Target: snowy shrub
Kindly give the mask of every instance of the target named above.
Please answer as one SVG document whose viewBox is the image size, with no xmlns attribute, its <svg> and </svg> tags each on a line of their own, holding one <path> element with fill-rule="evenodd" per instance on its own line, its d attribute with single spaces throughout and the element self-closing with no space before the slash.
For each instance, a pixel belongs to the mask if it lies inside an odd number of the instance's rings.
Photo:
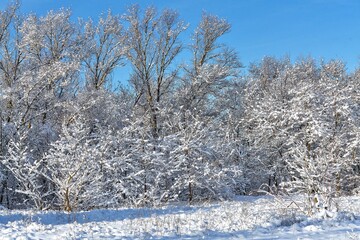
<svg viewBox="0 0 360 240">
<path fill-rule="evenodd" d="M 9 187 L 13 192 L 11 202 L 10 204 L 14 204 L 16 196 L 22 199 L 19 203 L 26 206 L 34 206 L 39 209 L 45 209 L 49 207 L 47 201 L 48 197 L 51 193 L 47 181 L 42 175 L 43 169 L 43 164 L 41 160 L 37 160 L 33 158 L 32 151 L 27 148 L 22 137 L 18 140 L 13 140 L 9 143 L 8 152 L 4 159 L 3 163 L 10 172 L 12 174 L 7 176 L 8 181 L 7 183 Z"/>
<path fill-rule="evenodd" d="M 102 187 L 102 173 L 101 168 L 100 155 L 95 144 L 96 139 L 90 135 L 88 128 L 84 128 L 81 123 L 76 122 L 63 127 L 63 134 L 60 138 L 52 144 L 50 149 L 43 159 L 43 164 L 45 165 L 45 169 L 43 173 L 46 178 L 52 182 L 55 200 L 53 204 L 59 208 L 68 211 L 87 209 L 103 205 L 102 198 L 107 192 Z"/>
</svg>

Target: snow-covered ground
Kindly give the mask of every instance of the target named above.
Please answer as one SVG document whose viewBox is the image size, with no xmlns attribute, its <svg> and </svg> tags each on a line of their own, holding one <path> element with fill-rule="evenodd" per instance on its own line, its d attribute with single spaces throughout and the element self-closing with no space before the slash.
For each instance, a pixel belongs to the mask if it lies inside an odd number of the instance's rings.
<svg viewBox="0 0 360 240">
<path fill-rule="evenodd" d="M 73 213 L 68 213 L 51 211 L 45 212 L 0 210 L 0 239 L 328 239 L 360 239 L 360 197 L 350 197 L 338 199 L 339 213 L 333 219 L 325 219 L 318 217 L 308 217 L 302 213 L 296 205 L 290 201 L 279 201 L 270 197 L 242 197 L 235 201 L 209 204 L 200 206 L 170 206 L 162 208 L 156 208 L 97 210 Z M 297 204 L 301 204 L 300 200 Z"/>
</svg>

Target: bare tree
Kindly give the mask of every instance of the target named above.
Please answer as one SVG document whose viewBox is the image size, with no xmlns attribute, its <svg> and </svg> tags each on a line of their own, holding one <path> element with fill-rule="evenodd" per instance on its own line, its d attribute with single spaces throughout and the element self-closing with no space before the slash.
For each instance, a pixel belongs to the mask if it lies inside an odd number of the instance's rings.
<svg viewBox="0 0 360 240">
<path fill-rule="evenodd" d="M 206 108 L 211 106 L 209 96 L 215 96 L 219 94 L 221 90 L 225 88 L 231 77 L 237 77 L 239 69 L 242 66 L 235 51 L 229 48 L 225 45 L 218 42 L 219 38 L 230 31 L 231 26 L 226 20 L 210 14 L 203 13 L 201 21 L 195 30 L 192 38 L 194 42 L 190 45 L 190 49 L 192 52 L 192 63 L 188 66 L 185 67 L 185 74 L 183 78 L 183 87 L 180 91 L 180 104 L 182 107 L 183 111 L 191 110 L 194 113 L 203 111 L 203 115 Z"/>
<path fill-rule="evenodd" d="M 11 23 L 13 22 L 16 17 L 16 13 L 19 6 L 18 2 L 15 2 L 7 7 L 4 11 L 0 11 L 0 45 L 2 50 L 1 53 L 0 66 L 1 74 L 1 78 L 0 85 L 2 90 L 10 85 L 14 77 L 12 73 L 15 72 L 12 70 L 17 69 L 19 64 L 21 57 L 15 53 L 15 60 L 13 64 L 9 63 L 10 64 L 5 64 L 6 60 L 14 56 L 9 48 Z M 0 129 L 0 135 L 1 139 L 0 154 L 1 158 L 3 155 L 3 149 L 4 145 L 3 138 L 3 131 L 2 127 L 3 119 L 3 106 L 1 106 L 0 111 L 0 122 L 1 120 Z M 2 91 L 0 97 L 1 95 L 2 99 L 5 94 Z"/>
<path fill-rule="evenodd" d="M 125 45 L 126 35 L 120 20 L 120 16 L 114 15 L 109 11 L 107 15 L 101 17 L 95 26 L 91 20 L 86 23 L 84 36 L 85 40 L 85 57 L 84 61 L 87 86 L 94 89 L 99 89 L 107 83 L 111 74 L 116 67 L 125 65 L 124 64 L 123 60 L 127 51 L 127 46 Z"/>
<path fill-rule="evenodd" d="M 20 49 L 24 52 L 25 56 L 26 71 L 22 74 L 20 87 L 23 92 L 23 96 L 21 100 L 23 109 L 22 108 L 21 124 L 30 126 L 32 122 L 39 120 L 43 123 L 48 122 L 48 112 L 54 110 L 56 100 L 64 98 L 67 92 L 72 90 L 73 85 L 78 73 L 80 60 L 78 55 L 79 49 L 77 30 L 74 24 L 70 21 L 71 13 L 69 10 L 62 10 L 58 12 L 51 11 L 44 17 L 39 18 L 32 15 L 27 18 L 21 28 L 22 39 L 20 43 Z"/>
<path fill-rule="evenodd" d="M 8 122 L 10 121 L 8 109 L 12 108 L 12 103 L 7 92 L 7 91 L 11 84 L 17 77 L 18 69 L 22 58 L 16 48 L 17 37 L 18 30 L 17 11 L 19 7 L 19 2 L 14 0 L 4 11 L 0 11 L 0 86 L 0 159 L 3 160 L 6 151 L 5 147 L 6 143 L 6 134 L 3 129 L 4 121 Z M 7 193 L 8 186 L 8 174 L 1 164 L 0 175 L 1 185 L 0 194 L 0 203 L 6 202 L 9 205 L 9 197 Z M 15 39 L 13 42 L 11 31 L 13 25 L 15 34 Z"/>
<path fill-rule="evenodd" d="M 131 83 L 135 90 L 137 95 L 135 105 L 142 105 L 149 116 L 151 130 L 153 138 L 157 138 L 159 133 L 158 112 L 158 108 L 162 98 L 169 90 L 173 84 L 178 71 L 177 67 L 171 68 L 175 58 L 182 51 L 182 45 L 179 41 L 179 37 L 182 32 L 187 29 L 187 25 L 180 21 L 177 12 L 170 10 L 164 10 L 159 16 L 154 8 L 147 8 L 142 18 L 139 6 L 132 6 L 125 15 L 125 19 L 129 25 L 128 33 L 129 35 L 129 49 L 128 58 L 132 64 L 134 72 L 131 79 Z"/>
</svg>

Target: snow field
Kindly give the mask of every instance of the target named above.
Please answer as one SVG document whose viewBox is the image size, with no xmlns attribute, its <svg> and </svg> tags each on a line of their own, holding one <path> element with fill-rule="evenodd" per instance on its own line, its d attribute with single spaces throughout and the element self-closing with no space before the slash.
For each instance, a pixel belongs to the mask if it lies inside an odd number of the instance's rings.
<svg viewBox="0 0 360 240">
<path fill-rule="evenodd" d="M 308 217 L 302 214 L 300 210 L 291 206 L 283 207 L 291 203 L 289 200 L 281 202 L 269 197 L 243 197 L 235 201 L 197 206 L 172 206 L 160 208 L 152 208 L 105 210 L 95 210 L 83 212 L 68 213 L 51 211 L 45 212 L 0 210 L 0 239 L 202 239 L 332 239 L 360 239 L 360 197 L 338 198 L 340 211 L 334 219 L 324 219 L 316 217 Z"/>
</svg>

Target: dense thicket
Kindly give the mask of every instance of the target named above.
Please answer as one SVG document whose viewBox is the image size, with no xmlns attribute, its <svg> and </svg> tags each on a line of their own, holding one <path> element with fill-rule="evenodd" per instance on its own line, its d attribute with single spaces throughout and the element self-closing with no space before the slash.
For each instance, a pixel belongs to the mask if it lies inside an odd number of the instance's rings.
<svg viewBox="0 0 360 240">
<path fill-rule="evenodd" d="M 204 13 L 189 42 L 185 41 L 188 27 L 173 10 L 158 11 L 152 7 L 142 11 L 138 6 L 131 6 L 126 13 L 119 15 L 109 12 L 100 16 L 97 22 L 90 20 L 73 22 L 69 10 L 51 11 L 45 16 L 18 15 L 18 4 L 13 4 L 0 13 L 0 109 L 1 123 L 0 204 L 11 208 L 34 207 L 41 209 L 63 209 L 68 211 L 104 207 L 151 205 L 175 201 L 199 201 L 230 198 L 238 194 L 254 193 L 260 189 L 274 193 L 303 193 L 328 197 L 356 192 L 359 187 L 360 165 L 359 159 L 360 91 L 360 72 L 348 73 L 344 64 L 336 60 L 318 63 L 311 59 L 302 59 L 293 63 L 288 59 L 265 58 L 260 62 L 250 66 L 247 74 L 240 74 L 241 64 L 234 50 L 218 41 L 221 37 L 230 31 L 230 24 L 219 17 Z M 130 77 L 114 74 L 114 70 L 125 65 L 132 66 Z M 113 87 L 120 80 L 124 87 Z"/>
</svg>

